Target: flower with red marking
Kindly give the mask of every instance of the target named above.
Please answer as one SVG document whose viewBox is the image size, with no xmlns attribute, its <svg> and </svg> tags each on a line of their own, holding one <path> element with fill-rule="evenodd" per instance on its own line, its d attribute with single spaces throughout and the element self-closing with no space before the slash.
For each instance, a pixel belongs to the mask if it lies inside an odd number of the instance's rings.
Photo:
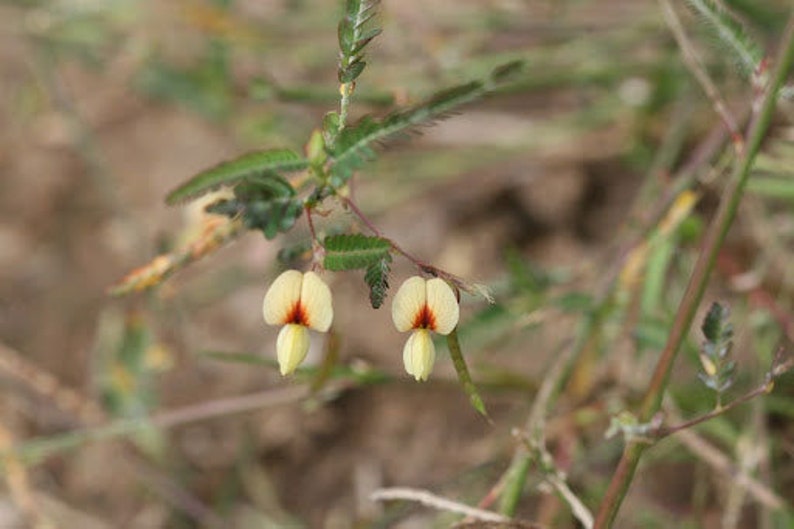
<svg viewBox="0 0 794 529">
<path fill-rule="evenodd" d="M 311 271 L 304 273 L 294 270 L 288 270 L 281 274 L 268 289 L 263 302 L 263 315 L 266 323 L 272 325 L 283 325 L 277 339 L 277 357 L 281 374 L 286 375 L 291 374 L 304 359 L 309 349 L 309 329 L 327 333 L 333 319 L 332 299 L 330 289 L 317 274 Z"/>
<path fill-rule="evenodd" d="M 426 380 L 432 370 L 435 357 L 435 350 L 430 331 L 445 335 L 453 331 L 459 321 L 459 308 L 458 301 L 452 289 L 444 280 L 437 278 L 426 280 L 415 275 L 404 282 L 395 295 L 392 305 L 392 317 L 398 332 L 413 331 L 402 350 L 405 370 L 417 380 Z"/>
</svg>

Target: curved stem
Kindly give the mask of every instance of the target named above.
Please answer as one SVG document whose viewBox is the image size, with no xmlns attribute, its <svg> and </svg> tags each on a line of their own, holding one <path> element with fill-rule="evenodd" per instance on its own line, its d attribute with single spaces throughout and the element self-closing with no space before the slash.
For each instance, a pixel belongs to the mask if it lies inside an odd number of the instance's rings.
<svg viewBox="0 0 794 529">
<path fill-rule="evenodd" d="M 438 269 L 422 261 L 402 248 L 394 241 L 383 234 L 369 219 L 360 209 L 352 199 L 344 196 L 337 196 L 340 200 L 350 211 L 356 215 L 359 219 L 372 233 L 381 238 L 388 241 L 394 251 L 402 255 L 407 259 L 412 262 L 423 271 L 436 274 Z"/>
</svg>

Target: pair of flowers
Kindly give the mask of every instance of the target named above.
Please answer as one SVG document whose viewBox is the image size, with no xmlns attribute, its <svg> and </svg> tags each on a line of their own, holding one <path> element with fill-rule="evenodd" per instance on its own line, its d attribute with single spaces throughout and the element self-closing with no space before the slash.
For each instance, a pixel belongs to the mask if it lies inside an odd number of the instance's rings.
<svg viewBox="0 0 794 529">
<path fill-rule="evenodd" d="M 283 326 L 278 336 L 276 348 L 281 375 L 291 374 L 304 359 L 309 349 L 309 329 L 321 332 L 327 332 L 333 320 L 332 296 L 329 288 L 315 272 L 302 273 L 292 269 L 280 275 L 267 291 L 263 304 L 263 314 L 266 324 Z M 432 370 L 435 358 L 435 349 L 430 332 L 448 335 L 456 327 L 459 317 L 459 305 L 454 292 L 444 280 L 438 278 L 426 279 L 416 276 L 405 281 L 395 294 L 392 305 L 392 319 L 399 332 L 413 331 L 402 350 L 405 370 L 417 380 L 426 380 Z"/>
</svg>

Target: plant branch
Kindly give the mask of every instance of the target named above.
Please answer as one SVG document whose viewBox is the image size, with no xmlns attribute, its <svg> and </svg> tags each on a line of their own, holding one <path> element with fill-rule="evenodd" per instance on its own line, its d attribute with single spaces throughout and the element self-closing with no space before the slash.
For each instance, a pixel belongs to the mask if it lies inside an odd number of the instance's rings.
<svg viewBox="0 0 794 529">
<path fill-rule="evenodd" d="M 557 474 L 552 473 L 546 477 L 546 481 L 556 489 L 558 493 L 570 507 L 574 516 L 581 524 L 584 529 L 592 529 L 593 525 L 593 516 L 589 509 L 584 504 L 573 492 L 567 484 L 565 480 Z"/>
<path fill-rule="evenodd" d="M 324 247 L 318 240 L 313 220 L 312 214 L 313 208 L 308 205 L 304 206 L 311 239 L 313 269 L 320 267 L 323 262 L 324 256 Z"/>
<path fill-rule="evenodd" d="M 723 475 L 728 479 L 735 480 L 737 485 L 744 487 L 753 498 L 760 504 L 766 507 L 777 510 L 785 508 L 787 504 L 786 500 L 780 496 L 766 485 L 747 473 L 743 473 L 729 458 L 717 448 L 705 440 L 692 430 L 682 430 L 673 438 L 717 472 Z"/>
<path fill-rule="evenodd" d="M 29 441 L 0 451 L 0 462 L 5 458 L 15 458 L 27 464 L 33 464 L 62 451 L 77 447 L 88 441 L 106 440 L 128 435 L 150 428 L 166 429 L 190 423 L 297 402 L 311 396 L 311 391 L 307 384 L 263 391 L 246 395 L 214 400 L 158 413 L 148 418 L 117 420 L 100 427 L 80 429 L 63 434 Z M 350 382 L 331 385 L 321 392 L 320 396 L 334 394 L 346 388 Z"/>
<path fill-rule="evenodd" d="M 338 196 L 343 205 L 351 211 L 372 233 L 381 238 L 388 241 L 394 251 L 402 255 L 421 269 L 427 271 L 434 268 L 406 251 L 402 248 L 394 241 L 383 234 L 361 210 L 353 200 L 344 196 Z"/>
<path fill-rule="evenodd" d="M 757 114 L 750 126 L 746 147 L 736 165 L 721 200 L 718 210 L 706 236 L 703 247 L 676 315 L 674 323 L 643 400 L 639 420 L 645 423 L 658 412 L 674 361 L 687 333 L 703 295 L 716 258 L 735 215 L 755 158 L 767 130 L 776 106 L 778 90 L 785 80 L 794 56 L 794 11 L 792 11 L 780 47 L 774 72 Z M 611 527 L 631 482 L 640 459 L 647 445 L 633 440 L 626 447 L 599 508 L 595 524 L 596 529 Z"/>
<path fill-rule="evenodd" d="M 166 254 L 162 254 L 156 257 L 148 264 L 133 270 L 118 282 L 107 289 L 108 294 L 114 296 L 120 296 L 149 289 L 162 283 L 165 279 L 198 260 L 214 252 L 244 234 L 247 228 L 240 218 L 229 220 L 217 216 L 213 216 L 203 221 L 200 234 L 186 245 Z"/>
<path fill-rule="evenodd" d="M 488 290 L 485 286 L 469 282 L 460 277 L 425 262 L 405 250 L 397 243 L 392 239 L 384 235 L 360 209 L 354 201 L 347 196 L 337 195 L 340 202 L 356 216 L 364 225 L 368 229 L 375 235 L 389 242 L 392 249 L 413 263 L 421 272 L 444 279 L 458 288 L 472 294 L 481 296 L 492 303 L 493 299 Z"/>
<path fill-rule="evenodd" d="M 398 488 L 393 488 L 379 489 L 375 491 L 370 495 L 370 499 L 374 501 L 395 500 L 404 500 L 416 502 L 438 510 L 460 514 L 479 521 L 499 523 L 502 522 L 510 522 L 511 519 L 494 512 L 471 507 L 436 495 L 428 491 L 417 489 L 396 487 Z"/>
<path fill-rule="evenodd" d="M 537 396 L 548 394 L 545 398 L 536 398 L 525 429 L 528 433 L 534 429 L 530 425 L 537 424 L 542 434 L 543 423 L 534 423 L 536 417 L 544 418 L 550 409 L 555 405 L 556 399 L 566 382 L 581 352 L 591 337 L 593 330 L 597 328 L 597 315 L 607 306 L 617 283 L 617 278 L 633 248 L 642 243 L 648 234 L 662 221 L 673 202 L 680 192 L 692 185 L 700 167 L 708 163 L 723 146 L 728 139 L 726 128 L 716 126 L 712 131 L 695 149 L 675 175 L 675 182 L 652 213 L 641 220 L 643 227 L 639 233 L 629 238 L 609 255 L 618 255 L 606 273 L 599 292 L 594 310 L 583 325 L 579 335 L 580 339 L 565 348 L 551 369 L 545 375 L 542 387 Z M 521 494 L 526 476 L 533 460 L 522 446 L 517 448 L 511 463 L 495 484 L 481 500 L 478 506 L 487 507 L 500 499 L 500 512 L 508 514 L 514 512 Z"/>
<path fill-rule="evenodd" d="M 654 434 L 655 439 L 663 439 L 663 438 L 707 421 L 711 419 L 724 414 L 732 409 L 753 399 L 758 396 L 771 393 L 774 388 L 774 380 L 784 373 L 794 368 L 794 356 L 781 363 L 776 363 L 766 375 L 762 384 L 747 393 L 725 405 L 723 405 L 706 414 L 673 426 L 665 427 L 660 427 Z M 781 356 L 779 351 L 777 357 Z"/>
</svg>

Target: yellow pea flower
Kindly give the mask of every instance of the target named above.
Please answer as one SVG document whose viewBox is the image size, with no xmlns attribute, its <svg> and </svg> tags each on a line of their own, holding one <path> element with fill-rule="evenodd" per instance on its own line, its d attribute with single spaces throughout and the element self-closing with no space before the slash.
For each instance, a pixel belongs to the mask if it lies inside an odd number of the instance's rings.
<svg viewBox="0 0 794 529">
<path fill-rule="evenodd" d="M 272 325 L 283 325 L 277 339 L 277 357 L 281 374 L 287 375 L 293 372 L 304 359 L 309 349 L 309 329 L 327 333 L 333 319 L 332 299 L 330 289 L 317 274 L 311 271 L 304 273 L 294 270 L 288 270 L 281 274 L 272 284 L 265 295 L 263 303 L 263 315 L 266 323 Z"/>
<path fill-rule="evenodd" d="M 430 333 L 431 331 L 444 335 L 449 334 L 457 325 L 459 318 L 459 307 L 457 299 L 451 287 L 443 280 L 438 278 L 426 279 L 416 276 L 405 281 L 397 291 L 392 304 L 392 317 L 397 330 L 401 332 L 413 331 L 403 348 L 404 369 L 418 381 L 427 379 L 432 370 L 435 358 L 435 350 Z"/>
</svg>

